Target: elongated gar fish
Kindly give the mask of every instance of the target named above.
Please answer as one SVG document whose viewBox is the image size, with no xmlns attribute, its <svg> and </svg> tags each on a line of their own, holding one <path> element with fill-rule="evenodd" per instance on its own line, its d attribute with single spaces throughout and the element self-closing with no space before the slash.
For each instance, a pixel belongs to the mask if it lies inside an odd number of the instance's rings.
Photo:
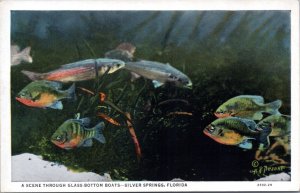
<svg viewBox="0 0 300 193">
<path fill-rule="evenodd" d="M 189 77 L 169 64 L 165 64 L 157 62 L 152 61 L 140 60 L 141 61 L 133 62 L 127 62 L 125 68 L 130 71 L 132 72 L 133 76 L 137 78 L 141 76 L 148 79 L 152 80 L 153 83 L 155 88 L 156 88 L 163 85 L 164 83 L 168 82 L 175 83 L 176 86 L 190 88 L 192 87 L 192 82 Z"/>
<path fill-rule="evenodd" d="M 81 81 L 89 80 L 94 78 L 98 75 L 102 75 L 103 74 L 109 69 L 108 73 L 113 73 L 118 70 L 124 67 L 125 65 L 124 61 L 113 59 L 100 58 L 98 59 L 89 59 L 68 64 L 63 65 L 58 69 L 45 73 L 39 73 L 27 71 L 23 70 L 22 73 L 26 75 L 29 79 L 34 80 L 46 80 L 64 82 L 62 83 Z"/>
</svg>

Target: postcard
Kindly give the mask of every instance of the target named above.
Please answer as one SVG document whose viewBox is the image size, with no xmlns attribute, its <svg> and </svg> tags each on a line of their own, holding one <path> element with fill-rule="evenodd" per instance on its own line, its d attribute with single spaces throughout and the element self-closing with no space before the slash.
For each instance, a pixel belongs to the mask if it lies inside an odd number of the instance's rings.
<svg viewBox="0 0 300 193">
<path fill-rule="evenodd" d="M 295 0 L 251 1 L 216 0 L 204 1 L 120 1 L 5 1 L 0 1 L 1 75 L 0 94 L 1 120 L 1 192 L 146 192 L 231 191 L 299 191 L 299 109 L 299 2 Z"/>
</svg>

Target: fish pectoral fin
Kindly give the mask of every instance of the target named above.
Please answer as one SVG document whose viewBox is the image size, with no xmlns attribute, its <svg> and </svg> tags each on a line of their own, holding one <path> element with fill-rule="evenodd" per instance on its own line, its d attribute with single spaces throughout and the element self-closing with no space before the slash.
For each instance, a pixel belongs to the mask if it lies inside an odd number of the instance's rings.
<svg viewBox="0 0 300 193">
<path fill-rule="evenodd" d="M 57 101 L 55 102 L 50 106 L 48 107 L 50 108 L 62 110 L 63 109 L 63 105 L 61 101 Z"/>
<path fill-rule="evenodd" d="M 254 114 L 252 117 L 253 120 L 260 120 L 264 117 L 263 116 L 262 112 L 259 111 L 255 113 Z"/>
<path fill-rule="evenodd" d="M 86 139 L 82 145 L 82 147 L 90 147 L 94 144 L 93 143 L 92 139 L 87 139 L 87 141 Z"/>
<path fill-rule="evenodd" d="M 249 140 L 250 138 L 249 139 L 245 139 L 242 143 L 238 144 L 238 147 L 245 149 L 252 149 L 252 145 L 253 146 L 251 141 Z"/>
<path fill-rule="evenodd" d="M 132 82 L 141 77 L 140 75 L 133 72 L 131 72 L 131 80 Z"/>
<path fill-rule="evenodd" d="M 156 80 L 152 80 L 152 82 L 155 88 L 157 88 L 163 85 L 165 83 L 160 82 Z"/>
</svg>

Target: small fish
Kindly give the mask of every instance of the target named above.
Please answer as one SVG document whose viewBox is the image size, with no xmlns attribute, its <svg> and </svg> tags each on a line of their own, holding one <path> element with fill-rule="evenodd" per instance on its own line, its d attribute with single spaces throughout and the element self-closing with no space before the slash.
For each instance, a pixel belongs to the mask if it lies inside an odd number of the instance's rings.
<svg viewBox="0 0 300 193">
<path fill-rule="evenodd" d="M 116 49 L 109 51 L 105 53 L 105 58 L 117 59 L 121 60 L 125 62 L 131 61 L 133 60 L 133 56 L 135 52 L 136 48 L 135 46 L 129 43 L 120 43 L 122 44 L 118 45 Z"/>
<path fill-rule="evenodd" d="M 251 95 L 241 95 L 230 99 L 224 103 L 220 106 L 218 108 L 215 113 L 214 113 L 216 117 L 221 118 L 232 116 L 240 117 L 255 120 L 261 120 L 263 117 L 262 111 L 271 114 L 280 114 L 278 110 L 281 106 L 282 105 L 282 101 L 281 100 L 277 100 L 273 102 L 264 105 L 264 101 L 263 97 L 259 96 Z"/>
<path fill-rule="evenodd" d="M 290 133 L 291 123 L 291 117 L 287 115 L 270 115 L 262 120 L 258 123 L 259 127 L 261 125 L 270 124 L 272 131 L 270 135 L 270 136 L 274 137 L 278 137 L 287 135 Z"/>
<path fill-rule="evenodd" d="M 92 140 L 93 138 L 97 140 L 102 143 L 106 142 L 105 138 L 103 134 L 103 130 L 105 126 L 104 122 L 102 122 L 98 123 L 95 127 L 91 128 L 87 128 L 90 124 L 90 119 L 88 118 L 83 118 L 81 119 L 70 119 L 66 121 L 57 129 L 53 135 L 52 134 L 51 140 L 55 145 L 63 149 L 68 149 L 66 150 L 73 149 L 79 147 L 91 147 L 93 143 Z"/>
<path fill-rule="evenodd" d="M 225 118 L 221 118 L 214 121 L 203 130 L 204 134 L 221 144 L 228 145 L 234 145 L 246 149 L 252 149 L 252 139 L 258 140 L 261 143 L 266 144 L 267 147 L 269 143 L 268 133 L 269 134 L 271 129 L 261 130 L 257 127 L 256 123 L 252 120 L 235 117 L 229 117 Z"/>
<path fill-rule="evenodd" d="M 11 66 L 14 66 L 19 64 L 23 62 L 23 61 L 28 63 L 32 63 L 33 61 L 32 57 L 30 55 L 31 47 L 28 47 L 24 48 L 21 52 L 19 46 L 15 45 L 12 45 L 11 48 Z"/>
<path fill-rule="evenodd" d="M 43 108 L 64 109 L 61 101 L 59 100 L 67 98 L 70 99 L 74 99 L 76 98 L 75 91 L 75 85 L 73 84 L 69 89 L 64 91 L 60 90 L 62 88 L 62 84 L 57 82 L 42 80 L 40 81 L 34 81 L 29 84 L 19 92 L 16 98 L 18 101 L 28 106 L 34 107 Z"/>
<path fill-rule="evenodd" d="M 98 59 L 89 59 L 68 64 L 63 65 L 58 69 L 45 73 L 39 73 L 27 71 L 23 70 L 22 73 L 26 75 L 29 79 L 34 80 L 44 80 L 57 81 L 65 83 L 70 82 L 83 81 L 93 79 L 99 75 L 105 74 L 104 73 L 109 69 L 108 74 L 113 73 L 118 70 L 124 67 L 125 65 L 124 61 L 113 59 L 100 58 Z"/>
<path fill-rule="evenodd" d="M 189 77 L 170 65 L 152 61 L 140 60 L 141 61 L 133 62 L 127 62 L 125 68 L 130 71 L 132 72 L 134 78 L 132 79 L 138 78 L 141 76 L 148 79 L 152 80 L 153 83 L 155 88 L 162 86 L 165 82 L 175 83 L 176 86 L 181 87 L 192 88 L 192 82 Z"/>
</svg>

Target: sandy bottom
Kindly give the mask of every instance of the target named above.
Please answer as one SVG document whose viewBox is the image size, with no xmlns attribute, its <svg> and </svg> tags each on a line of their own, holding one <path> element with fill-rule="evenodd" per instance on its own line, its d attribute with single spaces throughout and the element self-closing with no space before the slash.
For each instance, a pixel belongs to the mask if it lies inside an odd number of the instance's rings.
<svg viewBox="0 0 300 193">
<path fill-rule="evenodd" d="M 69 170 L 63 165 L 59 165 L 53 162 L 44 161 L 41 157 L 33 154 L 26 153 L 18 155 L 12 156 L 12 181 L 19 182 L 54 182 L 52 181 L 61 182 L 75 182 L 98 181 L 112 181 L 109 174 L 104 174 L 103 176 L 90 172 L 73 172 Z"/>
</svg>

